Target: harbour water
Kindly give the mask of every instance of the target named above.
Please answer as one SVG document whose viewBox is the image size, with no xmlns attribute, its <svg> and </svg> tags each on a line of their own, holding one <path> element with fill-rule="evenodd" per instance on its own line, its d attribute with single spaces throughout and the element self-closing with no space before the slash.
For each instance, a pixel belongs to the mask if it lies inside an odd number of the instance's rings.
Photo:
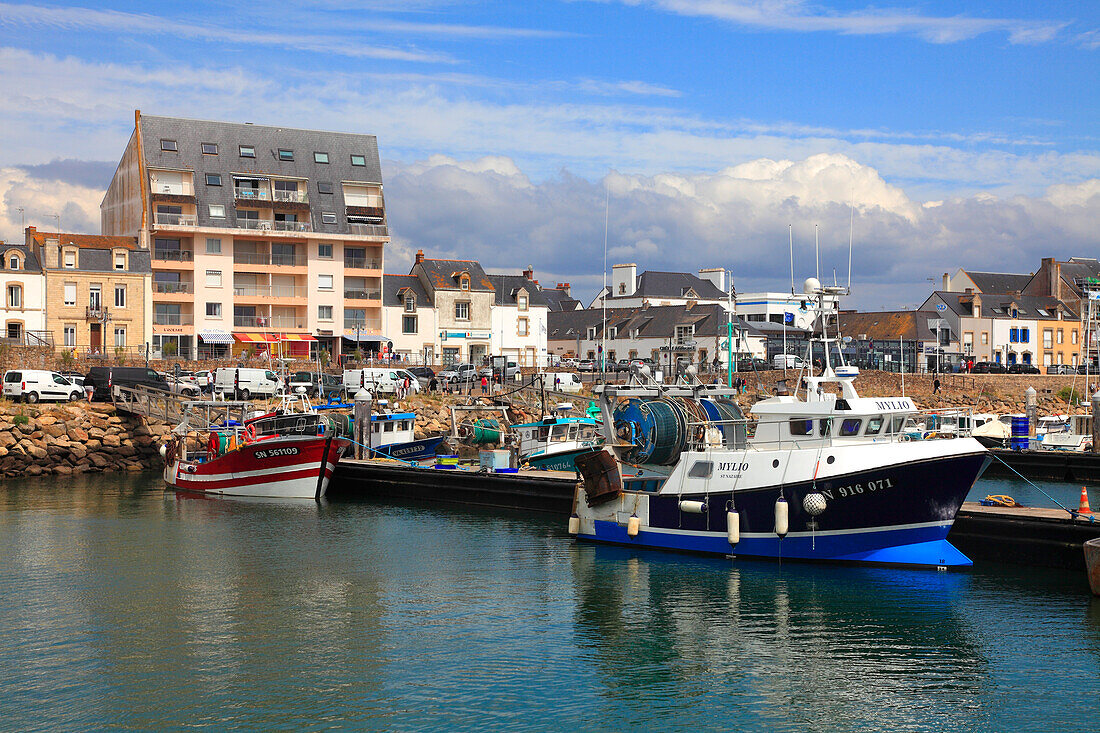
<svg viewBox="0 0 1100 733">
<path fill-rule="evenodd" d="M 548 516 L 405 505 L 207 500 L 165 494 L 156 475 L 9 482 L 0 489 L 0 727 L 10 730 L 132 728 L 459 730 L 1015 730 L 1095 730 L 1100 690 L 1100 599 L 1091 599 L 1082 574 L 1004 566 L 949 573 L 704 559 L 576 544 L 564 532 L 565 521 Z M 1021 494 L 1020 484 L 990 481 L 974 492 Z M 1075 502 L 1080 487 L 1056 486 L 1062 500 Z"/>
</svg>

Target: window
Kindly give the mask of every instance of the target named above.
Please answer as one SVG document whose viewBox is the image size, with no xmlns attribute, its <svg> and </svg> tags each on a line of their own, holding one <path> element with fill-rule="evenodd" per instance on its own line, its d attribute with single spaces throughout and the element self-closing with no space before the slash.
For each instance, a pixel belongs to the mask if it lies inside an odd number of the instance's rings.
<svg viewBox="0 0 1100 733">
<path fill-rule="evenodd" d="M 248 145 L 239 145 L 239 153 L 240 157 L 249 158 L 256 158 L 254 146 Z"/>
<path fill-rule="evenodd" d="M 1071 343 L 1075 345 L 1078 343 L 1078 333 L 1077 329 L 1071 329 Z"/>
<path fill-rule="evenodd" d="M 1053 329 L 1048 328 L 1043 330 L 1043 347 L 1048 349 L 1052 348 L 1053 344 Z"/>
<path fill-rule="evenodd" d="M 95 283 L 89 286 L 89 308 L 93 311 L 102 311 L 102 288 L 101 284 Z"/>
<path fill-rule="evenodd" d="M 862 423 L 861 419 L 850 418 L 842 420 L 840 430 L 840 436 L 847 437 L 858 436 Z"/>
<path fill-rule="evenodd" d="M 318 288 L 321 290 L 328 290 L 330 291 L 334 289 L 334 277 L 330 274 L 320 274 L 318 277 Z"/>
<path fill-rule="evenodd" d="M 322 223 L 327 224 L 336 224 L 337 222 L 336 214 L 333 212 L 322 212 Z"/>
<path fill-rule="evenodd" d="M 225 218 L 225 206 L 221 204 L 209 204 L 209 216 L 212 218 Z"/>
<path fill-rule="evenodd" d="M 881 431 L 884 421 L 880 415 L 869 419 L 864 434 L 867 435 L 876 435 Z"/>
<path fill-rule="evenodd" d="M 114 330 L 114 347 L 126 347 L 126 331 L 124 327 L 116 327 Z"/>
<path fill-rule="evenodd" d="M 1029 328 L 1019 328 L 1019 343 L 1030 343 L 1030 335 Z"/>
<path fill-rule="evenodd" d="M 10 339 L 20 339 L 22 334 L 22 324 L 15 322 L 9 322 L 7 325 L 7 337 Z M 16 372 L 17 378 L 11 381 L 19 381 L 22 377 Z"/>
<path fill-rule="evenodd" d="M 833 420 L 832 418 L 824 418 L 819 420 L 819 434 L 822 436 L 827 436 L 831 434 L 831 428 Z"/>
<path fill-rule="evenodd" d="M 76 327 L 71 325 L 67 325 L 63 327 L 64 337 L 64 345 L 68 347 L 76 346 Z"/>
<path fill-rule="evenodd" d="M 7 289 L 7 304 L 9 308 L 22 308 L 21 285 L 9 285 Z"/>
<path fill-rule="evenodd" d="M 688 325 L 679 325 L 675 327 L 675 338 L 677 343 L 683 343 L 692 340 L 694 333 L 694 324 Z"/>
<path fill-rule="evenodd" d="M 402 318 L 402 334 L 415 334 L 417 331 L 417 316 L 413 315 L 404 315 Z"/>
<path fill-rule="evenodd" d="M 206 286 L 211 287 L 218 288 L 222 287 L 222 272 L 215 270 L 206 270 L 205 277 Z"/>
<path fill-rule="evenodd" d="M 9 263 L 9 269 L 14 270 L 19 270 L 19 258 L 16 256 L 11 256 Z"/>
<path fill-rule="evenodd" d="M 517 335 L 522 336 L 528 336 L 528 318 L 519 318 L 517 321 Z M 611 338 L 615 338 L 612 335 Z"/>
<path fill-rule="evenodd" d="M 352 166 L 365 166 L 365 156 L 352 154 L 350 157 Z"/>
<path fill-rule="evenodd" d="M 220 254 L 222 250 L 221 247 L 221 240 L 218 238 L 206 238 L 206 254 Z"/>
<path fill-rule="evenodd" d="M 220 174 L 216 173 L 205 173 L 205 179 L 206 185 L 213 186 L 222 186 L 222 178 Z"/>
<path fill-rule="evenodd" d="M 126 270 L 126 253 L 115 253 L 114 258 L 114 270 Z"/>
<path fill-rule="evenodd" d="M 1009 342 L 1014 343 L 1018 342 L 1018 328 L 1010 328 L 1009 333 Z"/>
<path fill-rule="evenodd" d="M 174 140 L 164 139 L 160 139 L 160 147 L 162 151 L 178 152 L 177 142 Z"/>
<path fill-rule="evenodd" d="M 324 164 L 329 164 L 329 156 L 327 152 L 314 152 L 314 159 L 315 163 Z"/>
<path fill-rule="evenodd" d="M 333 259 L 333 244 L 319 243 L 318 246 L 318 257 L 322 259 Z"/>
<path fill-rule="evenodd" d="M 321 194 L 333 194 L 333 184 L 330 182 L 318 182 L 318 192 Z"/>
<path fill-rule="evenodd" d="M 218 148 L 217 144 L 211 143 L 201 143 L 201 151 L 203 155 L 218 155 Z"/>
<path fill-rule="evenodd" d="M 293 150 L 289 149 L 278 149 L 278 159 L 281 161 L 294 161 L 294 155 Z"/>
<path fill-rule="evenodd" d="M 455 316 L 456 320 L 468 321 L 470 317 L 469 312 L 470 303 L 466 301 L 455 303 Z"/>
<path fill-rule="evenodd" d="M 406 313 L 415 313 L 416 309 L 416 300 L 414 295 L 410 294 L 405 296 L 404 301 L 404 309 Z"/>
<path fill-rule="evenodd" d="M 333 321 L 333 306 L 329 305 L 318 305 L 318 319 L 324 321 Z"/>
<path fill-rule="evenodd" d="M 986 345 L 989 343 L 989 336 L 988 332 L 982 332 L 981 335 L 981 344 Z"/>
<path fill-rule="evenodd" d="M 206 302 L 206 316 L 212 318 L 222 318 L 222 303 L 218 302 Z"/>
<path fill-rule="evenodd" d="M 470 279 L 468 275 L 464 273 L 460 278 L 460 286 L 461 290 L 466 291 L 470 290 Z"/>
<path fill-rule="evenodd" d="M 122 284 L 116 284 L 114 294 L 114 304 L 116 308 L 126 308 L 126 304 L 127 300 L 126 295 L 127 294 L 126 285 Z"/>
<path fill-rule="evenodd" d="M 1064 329 L 1059 328 L 1056 333 L 1057 343 L 1062 345 L 1064 342 Z"/>
<path fill-rule="evenodd" d="M 812 419 L 796 418 L 791 418 L 789 422 L 790 430 L 791 434 L 795 436 L 801 436 L 812 435 L 814 422 Z"/>
<path fill-rule="evenodd" d="M 523 311 L 528 310 L 528 296 L 522 294 L 517 297 L 517 302 L 518 310 Z"/>
<path fill-rule="evenodd" d="M 64 267 L 72 269 L 76 267 L 76 252 L 73 250 L 66 250 L 64 253 Z"/>
<path fill-rule="evenodd" d="M 63 302 L 65 306 L 75 306 L 77 298 L 77 284 L 74 282 L 66 282 L 63 287 Z"/>
</svg>

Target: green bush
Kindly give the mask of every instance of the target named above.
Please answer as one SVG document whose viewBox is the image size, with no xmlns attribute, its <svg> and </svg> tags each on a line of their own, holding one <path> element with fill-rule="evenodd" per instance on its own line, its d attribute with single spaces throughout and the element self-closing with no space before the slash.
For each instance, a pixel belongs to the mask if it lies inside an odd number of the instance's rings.
<svg viewBox="0 0 1100 733">
<path fill-rule="evenodd" d="M 1083 397 L 1083 393 L 1079 390 L 1074 389 L 1069 386 L 1063 386 L 1057 393 L 1058 397 L 1069 404 L 1078 404 Z"/>
<path fill-rule="evenodd" d="M 20 414 L 21 415 L 16 415 L 12 418 L 12 422 L 16 425 L 21 425 L 26 424 L 30 421 L 28 417 Z"/>
</svg>

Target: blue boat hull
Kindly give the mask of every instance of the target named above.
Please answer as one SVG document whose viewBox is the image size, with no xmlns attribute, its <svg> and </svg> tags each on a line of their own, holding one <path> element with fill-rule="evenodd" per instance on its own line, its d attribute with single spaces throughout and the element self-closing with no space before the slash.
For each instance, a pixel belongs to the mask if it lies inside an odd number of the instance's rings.
<svg viewBox="0 0 1100 733">
<path fill-rule="evenodd" d="M 816 482 L 783 486 L 783 494 L 788 503 L 789 533 L 782 539 L 775 534 L 775 504 L 780 492 L 779 486 L 737 492 L 733 498 L 740 521 L 740 541 L 734 546 L 727 541 L 727 509 L 731 494 L 649 496 L 648 521 L 634 538 L 627 536 L 626 525 L 615 521 L 594 521 L 594 532 L 578 536 L 582 539 L 626 545 L 698 553 L 755 557 L 933 567 L 966 567 L 973 563 L 945 539 L 960 505 L 990 460 L 987 454 L 971 454 L 951 458 L 896 465 L 854 475 L 843 475 Z M 826 510 L 814 518 L 803 507 L 803 496 L 816 490 L 826 496 Z M 706 501 L 708 510 L 699 515 L 679 511 L 679 500 Z"/>
<path fill-rule="evenodd" d="M 548 456 L 537 456 L 526 459 L 532 468 L 547 470 L 576 471 L 577 469 L 574 460 L 577 456 L 593 452 L 600 449 L 590 447 L 558 453 Z"/>
<path fill-rule="evenodd" d="M 392 444 L 373 449 L 373 453 L 403 460 L 418 460 L 435 457 L 437 449 L 446 436 L 435 436 L 409 442 Z"/>
</svg>

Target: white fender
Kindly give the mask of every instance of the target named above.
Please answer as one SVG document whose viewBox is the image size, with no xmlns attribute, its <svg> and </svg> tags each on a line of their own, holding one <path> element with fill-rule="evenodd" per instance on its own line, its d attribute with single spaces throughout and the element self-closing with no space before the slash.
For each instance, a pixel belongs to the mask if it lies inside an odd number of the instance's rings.
<svg viewBox="0 0 1100 733">
<path fill-rule="evenodd" d="M 580 528 L 580 518 L 574 513 L 569 517 L 568 524 L 568 534 L 575 535 L 579 534 Z"/>
<path fill-rule="evenodd" d="M 788 503 L 784 497 L 780 496 L 775 505 L 775 532 L 781 538 L 785 537 L 788 532 L 789 524 Z"/>
<path fill-rule="evenodd" d="M 727 535 L 729 544 L 736 545 L 739 541 L 740 536 L 739 515 L 737 511 L 727 511 Z"/>
<path fill-rule="evenodd" d="M 706 510 L 706 506 L 705 502 L 684 500 L 679 502 L 679 507 L 682 512 L 697 514 L 703 514 Z"/>
<path fill-rule="evenodd" d="M 632 514 L 628 519 L 627 528 L 627 535 L 632 538 L 638 535 L 640 528 L 640 519 L 636 514 Z"/>
</svg>

